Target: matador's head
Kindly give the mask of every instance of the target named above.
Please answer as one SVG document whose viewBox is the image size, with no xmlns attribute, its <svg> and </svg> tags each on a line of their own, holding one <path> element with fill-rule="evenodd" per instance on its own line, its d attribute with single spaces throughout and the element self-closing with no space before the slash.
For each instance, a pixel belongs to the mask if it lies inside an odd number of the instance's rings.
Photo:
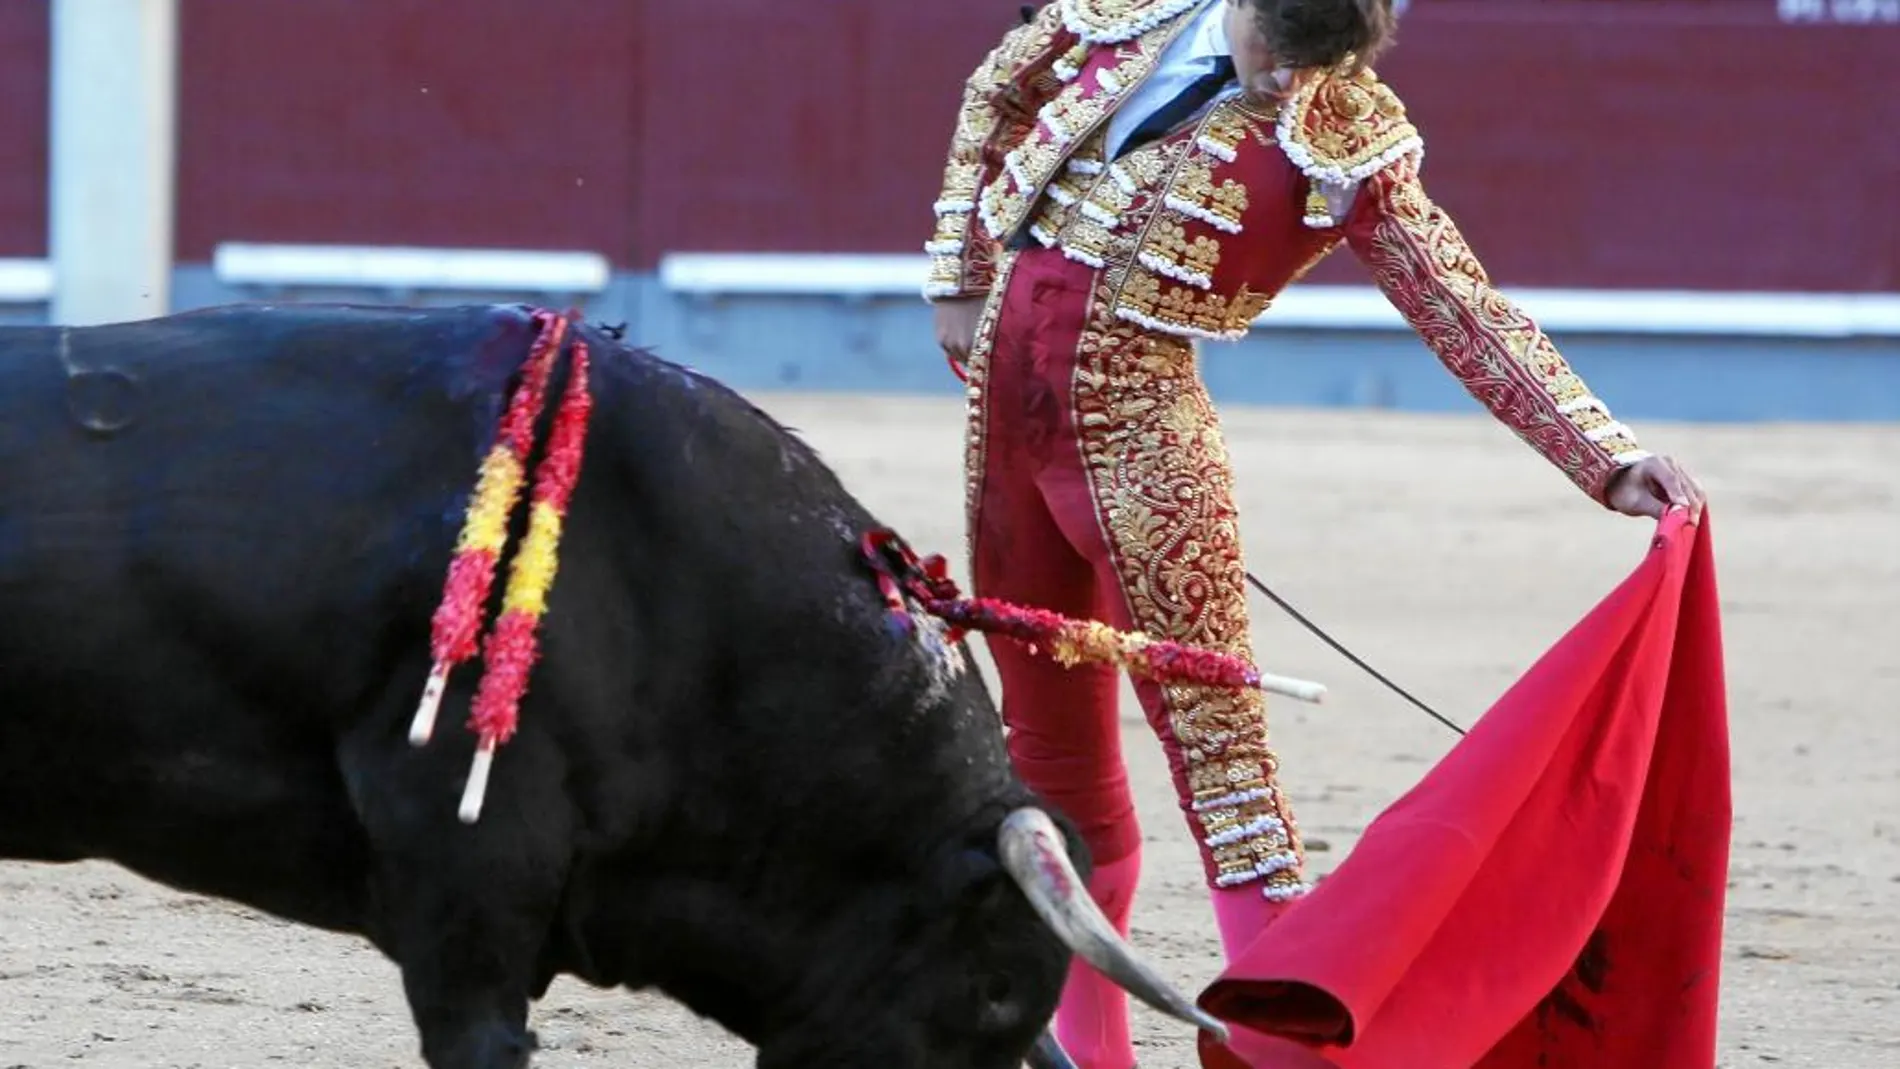
<svg viewBox="0 0 1900 1069">
<path fill-rule="evenodd" d="M 1276 68 L 1297 71 L 1362 68 L 1370 65 L 1394 40 L 1398 15 L 1406 0 L 1226 0 L 1226 31 L 1242 84 L 1257 88 Z"/>
</svg>

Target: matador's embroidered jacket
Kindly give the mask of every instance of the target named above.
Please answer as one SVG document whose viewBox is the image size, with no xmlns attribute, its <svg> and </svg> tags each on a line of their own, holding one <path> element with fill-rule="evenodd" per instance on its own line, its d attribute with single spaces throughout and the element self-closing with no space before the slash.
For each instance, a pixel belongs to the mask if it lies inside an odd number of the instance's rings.
<svg viewBox="0 0 1900 1069">
<path fill-rule="evenodd" d="M 1030 21 L 1010 32 L 968 80 L 944 175 L 925 294 L 930 299 L 987 295 L 1004 243 L 1024 237 L 1102 270 L 1113 315 L 1155 331 L 1205 338 L 1240 338 L 1280 291 L 1343 242 L 1361 258 L 1386 296 L 1472 394 L 1590 496 L 1602 502 L 1612 473 L 1648 455 L 1575 374 L 1534 321 L 1496 289 L 1449 217 L 1426 194 L 1418 177 L 1424 145 L 1398 97 L 1373 74 L 1318 74 L 1283 103 L 1236 95 L 1217 104 L 1193 127 L 1109 161 L 1102 148 L 1108 117 L 1155 69 L 1161 53 L 1187 23 L 1199 0 L 1051 0 Z"/>
</svg>

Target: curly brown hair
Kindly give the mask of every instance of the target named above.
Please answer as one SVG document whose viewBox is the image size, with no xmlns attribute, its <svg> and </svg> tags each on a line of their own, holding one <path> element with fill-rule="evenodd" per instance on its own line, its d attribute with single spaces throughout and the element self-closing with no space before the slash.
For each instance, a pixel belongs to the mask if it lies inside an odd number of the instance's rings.
<svg viewBox="0 0 1900 1069">
<path fill-rule="evenodd" d="M 1333 68 L 1350 62 L 1355 71 L 1367 67 L 1395 41 L 1396 23 L 1393 0 L 1239 0 L 1251 6 L 1257 25 L 1278 63 L 1297 68 Z"/>
</svg>

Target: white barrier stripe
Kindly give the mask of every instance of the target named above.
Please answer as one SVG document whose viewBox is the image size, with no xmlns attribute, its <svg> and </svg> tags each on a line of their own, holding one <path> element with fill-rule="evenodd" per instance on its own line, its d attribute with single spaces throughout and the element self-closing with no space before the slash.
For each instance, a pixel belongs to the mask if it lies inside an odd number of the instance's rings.
<svg viewBox="0 0 1900 1069">
<path fill-rule="evenodd" d="M 1827 293 L 1550 289 L 1503 286 L 1503 290 L 1548 332 L 1830 337 L 1875 336 L 1900 337 L 1900 293 Z M 928 258 L 913 255 L 803 254 L 714 254 L 674 253 L 662 258 L 659 271 L 662 287 L 670 292 L 727 295 L 914 296 L 928 269 Z M 1375 287 L 1304 284 L 1289 288 L 1255 323 L 1263 329 L 1410 330 L 1405 320 Z"/>
<path fill-rule="evenodd" d="M 337 286 L 382 288 L 507 290 L 558 293 L 598 293 L 606 290 L 613 268 L 605 256 L 593 252 L 375 246 L 221 243 L 214 251 L 212 268 L 219 281 L 232 286 Z"/>
<path fill-rule="evenodd" d="M 54 274 L 49 261 L 37 259 L 0 258 L 0 304 L 11 303 L 27 304 L 50 301 L 54 292 Z"/>
</svg>

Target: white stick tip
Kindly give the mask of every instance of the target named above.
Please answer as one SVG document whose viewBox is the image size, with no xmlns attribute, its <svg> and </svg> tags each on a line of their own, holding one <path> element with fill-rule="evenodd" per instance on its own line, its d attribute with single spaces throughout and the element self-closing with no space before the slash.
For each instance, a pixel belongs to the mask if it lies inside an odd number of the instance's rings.
<svg viewBox="0 0 1900 1069">
<path fill-rule="evenodd" d="M 425 685 L 424 691 L 411 725 L 408 738 L 413 747 L 422 747 L 430 741 L 446 689 L 447 669 L 438 664 L 431 672 Z"/>
<path fill-rule="evenodd" d="M 485 745 L 476 750 L 458 812 L 458 818 L 465 824 L 473 824 L 478 820 L 484 803 L 495 751 Z"/>
<path fill-rule="evenodd" d="M 1328 689 L 1320 683 L 1286 677 L 1265 674 L 1261 676 L 1261 689 L 1298 700 L 1314 704 L 1322 704 Z"/>
</svg>

